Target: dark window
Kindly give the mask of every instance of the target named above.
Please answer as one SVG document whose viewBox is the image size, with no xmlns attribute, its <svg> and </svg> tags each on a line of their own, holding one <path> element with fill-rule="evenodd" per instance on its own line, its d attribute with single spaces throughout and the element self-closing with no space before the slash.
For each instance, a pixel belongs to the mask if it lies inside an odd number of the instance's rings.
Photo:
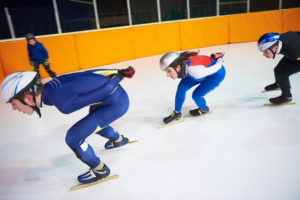
<svg viewBox="0 0 300 200">
<path fill-rule="evenodd" d="M 216 14 L 216 1 L 214 0 L 190 0 L 190 17 L 193 18 L 203 17 L 210 16 L 215 16 Z"/>
<path fill-rule="evenodd" d="M 250 12 L 263 11 L 270 10 L 274 10 L 279 9 L 279 0 L 251 0 L 250 3 Z"/>
<path fill-rule="evenodd" d="M 124 26 L 129 25 L 128 13 L 127 6 L 127 1 L 125 0 L 110 0 L 112 1 L 104 0 L 97 0 L 98 13 L 99 17 L 100 25 L 101 28 L 111 27 Z"/>
<path fill-rule="evenodd" d="M 162 21 L 168 21 L 173 20 L 186 19 L 187 17 L 187 9 L 186 0 L 160 0 L 161 16 Z"/>
<path fill-rule="evenodd" d="M 300 7 L 300 1 L 298 0 L 282 0 L 282 8 L 284 9 L 291 8 Z"/>
<path fill-rule="evenodd" d="M 8 24 L 4 9 L 4 7 L 0 7 L 0 28 L 1 26 L 0 31 L 0 39 L 10 39 L 11 37 Z"/>
<path fill-rule="evenodd" d="M 25 34 L 29 32 L 33 33 L 36 35 L 40 35 L 57 33 L 57 27 L 56 25 L 52 0 L 44 0 L 40 1 L 30 0 L 21 0 L 23 1 L 15 0 L 5 0 L 1 6 L 2 10 L 4 6 L 8 7 L 9 13 L 10 13 L 15 32 L 16 37 L 24 37 Z"/>
<path fill-rule="evenodd" d="M 220 9 L 220 15 L 224 15 L 233 14 L 243 13 L 247 12 L 247 0 L 221 0 L 219 1 Z"/>
<path fill-rule="evenodd" d="M 57 4 L 59 15 L 62 32 L 68 32 L 86 30 L 92 29 L 96 29 L 96 25 L 94 11 L 93 1 L 91 0 L 79 0 L 81 1 L 73 0 L 56 0 Z"/>
<path fill-rule="evenodd" d="M 130 0 L 131 7 L 132 21 L 133 24 L 140 24 L 147 23 L 156 22 L 158 21 L 157 4 L 157 0 L 146 0 L 148 1 L 142 0 Z"/>
</svg>

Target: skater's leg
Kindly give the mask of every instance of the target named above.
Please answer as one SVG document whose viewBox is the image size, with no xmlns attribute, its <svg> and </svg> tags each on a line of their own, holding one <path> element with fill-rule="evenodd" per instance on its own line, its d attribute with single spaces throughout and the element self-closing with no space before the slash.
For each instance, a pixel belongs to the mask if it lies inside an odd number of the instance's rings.
<svg viewBox="0 0 300 200">
<path fill-rule="evenodd" d="M 183 79 L 182 79 L 179 84 L 177 89 L 175 101 L 175 111 L 180 112 L 181 112 L 182 107 L 185 100 L 186 94 L 187 91 L 194 86 L 200 82 L 198 82 L 188 77 L 187 77 Z"/>
<path fill-rule="evenodd" d="M 100 160 L 95 154 L 91 146 L 84 141 L 89 136 L 100 131 L 111 123 L 125 114 L 128 109 L 129 103 L 128 96 L 124 91 L 123 95 L 119 95 L 118 101 L 114 102 L 111 104 L 102 106 L 90 113 L 84 118 L 71 127 L 67 134 L 66 138 L 66 142 L 75 153 L 77 157 L 92 168 L 98 167 Z"/>
<path fill-rule="evenodd" d="M 102 131 L 100 131 L 96 133 L 106 138 L 114 141 L 119 139 L 120 136 L 118 132 L 114 130 L 111 126 L 106 126 L 106 127 L 101 130 Z"/>
<path fill-rule="evenodd" d="M 187 77 L 183 79 L 182 79 L 179 84 L 177 88 L 175 100 L 175 109 L 172 114 L 168 116 L 163 119 L 164 123 L 169 123 L 175 120 L 178 120 L 181 116 L 181 111 L 183 104 L 185 100 L 186 94 L 187 91 L 194 86 L 200 82 L 195 81 L 195 80 L 188 77 Z"/>
<path fill-rule="evenodd" d="M 279 84 L 282 91 L 282 96 L 287 97 L 291 97 L 292 95 L 290 89 L 291 91 L 291 84 L 290 86 L 289 76 L 296 73 L 300 71 L 300 61 L 287 59 L 286 57 L 283 57 L 274 69 L 274 71 L 276 82 L 277 83 Z"/>
<path fill-rule="evenodd" d="M 56 76 L 55 72 L 54 72 L 50 69 L 50 65 L 48 61 L 46 61 L 42 63 L 45 69 L 49 75 L 50 77 L 55 78 Z"/>
<path fill-rule="evenodd" d="M 37 72 L 37 76 L 38 80 L 42 78 L 41 77 L 39 71 L 39 67 L 40 63 L 36 62 L 35 61 L 33 65 L 34 67 L 34 71 Z"/>
<path fill-rule="evenodd" d="M 224 78 L 225 76 L 225 71 L 224 67 L 220 69 L 216 74 L 206 77 L 204 81 L 202 81 L 200 85 L 195 89 L 192 95 L 192 97 L 198 107 L 202 110 L 207 110 L 208 108 L 205 101 L 204 96 L 209 92 L 216 88 Z"/>
</svg>

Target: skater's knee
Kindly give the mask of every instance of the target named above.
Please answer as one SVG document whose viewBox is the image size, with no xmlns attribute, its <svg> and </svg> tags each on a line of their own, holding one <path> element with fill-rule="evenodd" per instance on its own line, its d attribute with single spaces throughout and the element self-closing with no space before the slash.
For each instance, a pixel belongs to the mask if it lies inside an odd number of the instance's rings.
<svg viewBox="0 0 300 200">
<path fill-rule="evenodd" d="M 68 146 L 72 148 L 77 147 L 75 146 L 79 145 L 79 143 L 78 138 L 73 135 L 76 135 L 71 133 L 73 132 L 69 131 L 68 132 L 66 136 L 65 141 Z"/>
<path fill-rule="evenodd" d="M 186 93 L 184 92 L 187 92 L 190 88 L 190 87 L 184 84 L 180 83 L 177 88 L 178 91 Z"/>
<path fill-rule="evenodd" d="M 198 94 L 198 93 L 194 91 L 192 94 L 192 98 L 195 102 L 196 101 L 200 99 L 203 99 L 204 97 L 200 94 Z"/>
<path fill-rule="evenodd" d="M 274 73 L 278 75 L 279 76 L 288 76 L 289 75 L 289 71 L 287 70 L 285 69 L 287 68 L 279 67 L 275 67 L 274 69 Z"/>
</svg>

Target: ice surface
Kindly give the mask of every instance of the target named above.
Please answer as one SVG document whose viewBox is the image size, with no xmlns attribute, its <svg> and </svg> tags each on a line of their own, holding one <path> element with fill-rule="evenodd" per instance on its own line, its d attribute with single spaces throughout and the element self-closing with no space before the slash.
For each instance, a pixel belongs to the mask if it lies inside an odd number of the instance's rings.
<svg viewBox="0 0 300 200">
<path fill-rule="evenodd" d="M 73 124 L 87 114 L 87 108 L 68 115 L 61 114 L 55 108 L 43 106 L 41 119 L 35 114 L 31 116 L 12 111 L 8 104 L 0 103 L 0 125 L 1 129 L 0 152 L 0 199 L 10 200 L 14 199 L 31 200 L 99 199 L 108 200 L 184 200 L 296 200 L 300 199 L 300 73 L 290 76 L 293 98 L 298 104 L 273 107 L 263 107 L 270 97 L 278 96 L 281 92 L 259 93 L 266 85 L 274 82 L 273 69 L 282 56 L 277 56 L 275 60 L 265 58 L 257 50 L 255 42 L 201 48 L 201 54 L 208 54 L 219 51 L 225 51 L 224 64 L 227 74 L 220 86 L 205 97 L 212 114 L 196 118 L 190 118 L 181 123 L 162 129 L 157 128 L 162 122 L 162 118 L 170 114 L 174 108 L 174 99 L 178 81 L 167 78 L 164 72 L 160 71 L 158 64 L 161 55 L 131 60 L 104 66 L 100 68 L 123 68 L 131 65 L 136 68 L 135 78 L 122 80 L 122 85 L 128 92 L 131 103 L 128 113 L 111 125 L 118 131 L 133 140 L 138 138 L 139 142 L 109 151 L 101 151 L 106 140 L 94 134 L 88 140 L 102 160 L 109 166 L 113 174 L 119 174 L 119 178 L 86 188 L 71 192 L 70 188 L 77 184 L 76 176 L 89 169 L 74 154 L 65 143 L 66 132 Z M 181 113 L 187 114 L 189 109 L 196 108 L 189 90 Z"/>
</svg>

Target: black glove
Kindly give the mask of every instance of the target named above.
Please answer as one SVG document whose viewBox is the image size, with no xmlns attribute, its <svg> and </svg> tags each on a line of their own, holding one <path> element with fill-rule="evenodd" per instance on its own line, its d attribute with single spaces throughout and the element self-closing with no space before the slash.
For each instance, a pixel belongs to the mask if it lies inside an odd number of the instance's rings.
<svg viewBox="0 0 300 200">
<path fill-rule="evenodd" d="M 225 54 L 225 52 L 216 52 L 218 53 L 214 53 L 210 55 L 210 57 L 216 60 L 219 58 L 223 58 Z"/>
<path fill-rule="evenodd" d="M 135 69 L 133 67 L 129 66 L 128 68 L 124 69 L 122 69 L 118 70 L 118 74 L 121 78 L 121 79 L 125 77 L 127 78 L 131 78 L 133 77 L 135 73 Z"/>
</svg>

